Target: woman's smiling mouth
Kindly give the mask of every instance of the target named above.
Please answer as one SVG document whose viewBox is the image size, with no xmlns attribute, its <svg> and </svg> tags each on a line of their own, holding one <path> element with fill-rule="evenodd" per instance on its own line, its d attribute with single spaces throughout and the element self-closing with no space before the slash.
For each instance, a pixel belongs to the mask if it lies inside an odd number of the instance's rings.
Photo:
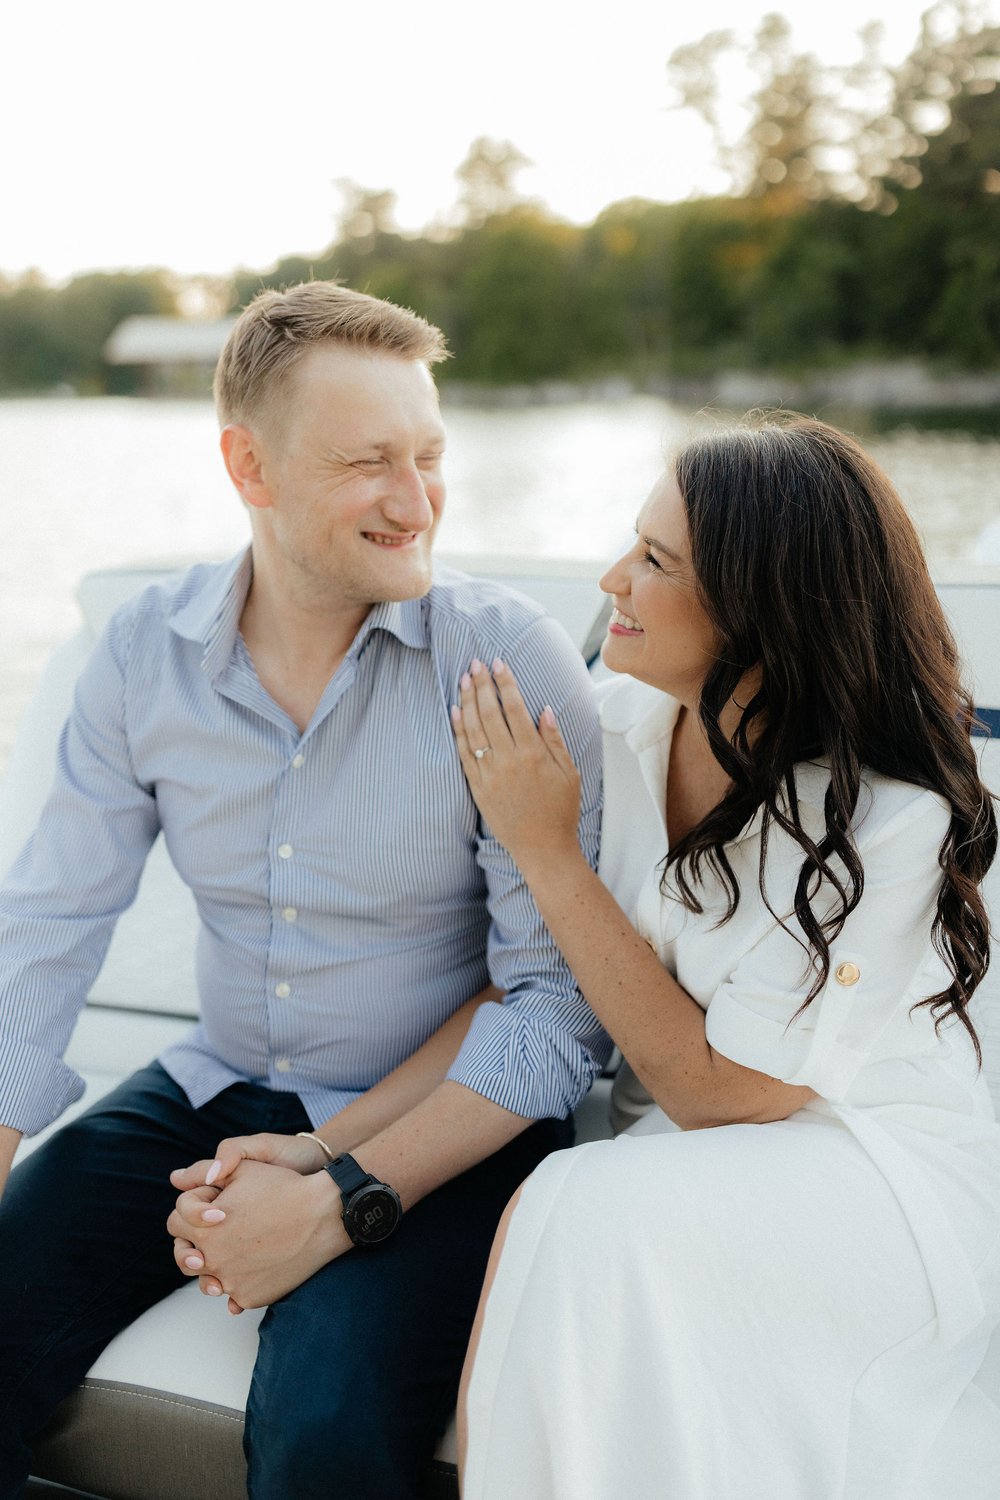
<svg viewBox="0 0 1000 1500">
<path fill-rule="evenodd" d="M 637 635 L 643 633 L 642 627 L 633 619 L 614 607 L 612 611 L 608 629 L 610 633 L 621 635 Z"/>
</svg>

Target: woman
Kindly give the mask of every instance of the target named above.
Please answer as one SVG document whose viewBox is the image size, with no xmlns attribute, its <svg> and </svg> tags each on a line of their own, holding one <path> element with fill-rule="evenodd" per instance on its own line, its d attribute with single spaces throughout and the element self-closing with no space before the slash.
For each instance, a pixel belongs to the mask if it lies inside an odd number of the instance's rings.
<svg viewBox="0 0 1000 1500">
<path fill-rule="evenodd" d="M 626 678 L 605 688 L 606 815 L 600 884 L 576 847 L 576 776 L 549 710 L 534 728 L 505 665 L 474 663 L 453 716 L 462 763 L 483 817 L 514 857 L 587 998 L 660 1108 L 638 1133 L 551 1156 L 528 1180 L 500 1229 L 468 1366 L 466 1500 L 646 1500 L 971 1500 L 995 1483 L 1000 1446 L 996 1409 L 980 1410 L 972 1383 L 1000 1310 L 1000 1135 L 980 1073 L 968 1001 L 988 966 L 988 925 L 978 887 L 996 851 L 996 821 L 969 743 L 971 708 L 959 682 L 955 650 L 906 512 L 885 476 L 852 440 L 818 421 L 792 417 L 726 432 L 688 445 L 640 513 L 635 546 L 601 580 L 614 603 L 603 660 Z"/>
</svg>

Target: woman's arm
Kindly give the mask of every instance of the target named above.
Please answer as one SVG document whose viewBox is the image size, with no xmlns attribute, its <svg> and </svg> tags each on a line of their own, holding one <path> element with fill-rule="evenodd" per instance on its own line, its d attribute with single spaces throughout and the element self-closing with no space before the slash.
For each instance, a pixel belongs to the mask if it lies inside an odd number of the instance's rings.
<svg viewBox="0 0 1000 1500">
<path fill-rule="evenodd" d="M 442 1083 L 462 1044 L 476 1010 L 485 1002 L 501 1000 L 501 991 L 490 985 L 455 1012 L 422 1046 L 388 1075 L 314 1131 L 334 1156 L 354 1149 L 382 1132 L 424 1100 Z M 171 1182 L 183 1192 L 207 1183 L 220 1188 L 244 1158 L 284 1166 L 305 1174 L 320 1170 L 328 1158 L 314 1138 L 264 1133 L 223 1140 L 216 1149 L 217 1168 L 202 1161 L 171 1173 Z"/>
<path fill-rule="evenodd" d="M 425 1100 L 442 1083 L 461 1046 L 478 1006 L 502 998 L 501 991 L 489 985 L 452 1015 L 417 1051 L 370 1089 L 312 1133 L 324 1142 L 331 1155 L 341 1154 L 374 1139 Z M 182 1193 L 198 1193 L 207 1209 L 244 1159 L 289 1168 L 306 1176 L 320 1170 L 328 1161 L 326 1150 L 311 1136 L 263 1134 L 232 1138 L 219 1142 L 214 1162 L 200 1161 L 170 1173 L 171 1184 Z M 221 1296 L 223 1288 L 218 1278 L 204 1271 L 205 1257 L 188 1238 L 174 1236 L 174 1256 L 179 1268 L 187 1275 L 198 1276 L 202 1292 Z M 236 1314 L 243 1309 L 230 1297 L 228 1309 Z"/>
<path fill-rule="evenodd" d="M 458 1010 L 413 1054 L 378 1083 L 315 1131 L 335 1154 L 351 1150 L 372 1138 L 427 1098 L 436 1087 L 443 1082 L 462 1045 L 476 1010 L 484 1003 L 502 999 L 502 992 L 493 986 L 488 986 Z"/>
<path fill-rule="evenodd" d="M 516 859 L 541 913 L 592 1009 L 622 1050 L 657 1104 L 682 1128 L 699 1128 L 735 1122 L 763 1122 L 787 1117 L 816 1095 L 808 1088 L 790 1085 L 725 1058 L 707 1043 L 704 1011 L 667 971 L 583 858 L 576 837 L 578 778 L 550 711 L 546 710 L 536 731 L 510 671 L 501 663 L 494 663 L 495 690 L 488 674 L 478 662 L 463 682 L 461 708 L 452 713 L 460 756 L 475 800 L 494 835 Z"/>
<path fill-rule="evenodd" d="M 523 871 L 542 914 L 592 1008 L 621 1049 L 654 1101 L 684 1130 L 740 1122 L 762 1123 L 787 1117 L 815 1096 L 811 1089 L 787 1084 L 735 1062 L 714 1050 L 706 1039 L 704 1011 L 668 972 L 585 861 L 568 851 L 561 857 L 538 861 L 533 874 Z"/>
</svg>

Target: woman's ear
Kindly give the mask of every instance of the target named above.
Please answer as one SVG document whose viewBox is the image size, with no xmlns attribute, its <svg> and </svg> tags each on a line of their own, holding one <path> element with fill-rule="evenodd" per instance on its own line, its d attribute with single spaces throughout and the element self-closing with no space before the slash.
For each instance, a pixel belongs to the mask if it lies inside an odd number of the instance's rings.
<svg viewBox="0 0 1000 1500">
<path fill-rule="evenodd" d="M 270 508 L 271 496 L 263 475 L 263 456 L 259 437 L 251 428 L 239 423 L 229 423 L 223 429 L 220 436 L 220 445 L 224 462 L 230 478 L 241 497 L 248 505 L 259 509 Z"/>
</svg>

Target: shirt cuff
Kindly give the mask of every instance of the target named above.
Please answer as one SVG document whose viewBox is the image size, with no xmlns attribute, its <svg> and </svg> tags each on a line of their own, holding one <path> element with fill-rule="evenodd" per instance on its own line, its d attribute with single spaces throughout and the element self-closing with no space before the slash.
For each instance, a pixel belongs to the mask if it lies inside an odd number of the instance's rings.
<svg viewBox="0 0 1000 1500">
<path fill-rule="evenodd" d="M 477 1009 L 465 1040 L 447 1076 L 510 1111 L 528 1119 L 566 1118 L 589 1090 L 600 1069 L 599 1046 L 591 1050 L 567 1031 L 558 1030 L 520 1011 L 514 1003 L 486 1002 Z"/>
<path fill-rule="evenodd" d="M 713 996 L 706 1013 L 706 1037 L 711 1047 L 730 1060 L 790 1084 L 809 1087 L 830 1103 L 843 1102 L 867 1055 L 849 1047 L 818 1025 L 824 994 L 818 995 L 802 1016 L 790 1022 L 788 1016 L 771 1017 L 751 1009 L 724 986 Z"/>
<path fill-rule="evenodd" d="M 0 1123 L 19 1131 L 25 1136 L 33 1136 L 57 1119 L 67 1107 L 81 1097 L 85 1088 L 84 1079 L 61 1060 L 39 1046 L 16 1038 L 0 1038 L 0 1076 L 8 1081 L 0 1097 Z"/>
</svg>

